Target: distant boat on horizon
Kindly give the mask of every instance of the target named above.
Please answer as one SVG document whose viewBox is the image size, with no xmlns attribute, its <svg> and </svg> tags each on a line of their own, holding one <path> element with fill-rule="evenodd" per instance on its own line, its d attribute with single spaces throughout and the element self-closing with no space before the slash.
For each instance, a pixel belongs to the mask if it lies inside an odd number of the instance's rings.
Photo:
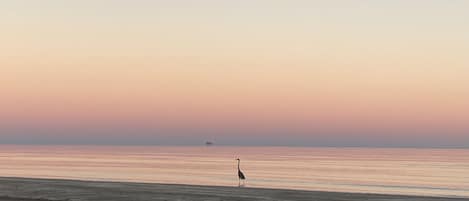
<svg viewBox="0 0 469 201">
<path fill-rule="evenodd" d="M 211 146 L 215 144 L 211 141 L 206 141 L 205 144 L 207 146 Z"/>
</svg>

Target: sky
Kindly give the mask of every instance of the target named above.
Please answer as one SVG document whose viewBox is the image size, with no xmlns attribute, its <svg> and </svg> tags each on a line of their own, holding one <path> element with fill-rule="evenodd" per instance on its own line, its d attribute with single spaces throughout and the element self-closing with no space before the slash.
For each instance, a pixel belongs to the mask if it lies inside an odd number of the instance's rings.
<svg viewBox="0 0 469 201">
<path fill-rule="evenodd" d="M 199 145 L 210 139 L 220 145 L 341 146 L 404 147 L 469 147 L 469 0 L 356 0 L 315 0 L 241 0 L 237 1 L 219 0 L 88 0 L 74 1 L 46 0 L 40 1 L 0 0 L 0 144 L 96 144 L 155 145 Z"/>
</svg>

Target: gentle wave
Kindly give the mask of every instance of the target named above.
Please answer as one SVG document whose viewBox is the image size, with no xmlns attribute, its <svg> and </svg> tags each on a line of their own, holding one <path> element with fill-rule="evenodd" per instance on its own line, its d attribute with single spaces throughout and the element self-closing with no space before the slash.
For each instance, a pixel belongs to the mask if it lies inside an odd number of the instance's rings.
<svg viewBox="0 0 469 201">
<path fill-rule="evenodd" d="M 2 145 L 0 149 L 0 162 L 1 176 L 95 180 L 171 183 L 232 186 L 238 186 L 236 158 L 241 158 L 241 167 L 248 178 L 246 183 L 247 187 L 258 187 L 352 192 L 422 195 L 459 197 L 469 197 L 469 149 L 399 149 L 377 148 L 304 148 L 282 147 L 156 147 L 104 146 L 8 146 Z"/>
</svg>

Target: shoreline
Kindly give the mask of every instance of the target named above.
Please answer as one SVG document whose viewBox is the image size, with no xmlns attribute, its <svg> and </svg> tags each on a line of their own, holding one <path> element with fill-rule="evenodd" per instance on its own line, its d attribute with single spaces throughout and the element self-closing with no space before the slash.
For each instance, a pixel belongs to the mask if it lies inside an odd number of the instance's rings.
<svg viewBox="0 0 469 201">
<path fill-rule="evenodd" d="M 257 200 L 261 201 L 286 200 L 305 200 L 324 201 L 329 200 L 352 201 L 359 201 L 363 200 L 374 201 L 469 201 L 469 198 L 457 198 L 403 195 L 363 193 L 355 193 L 337 192 L 296 190 L 242 187 L 209 186 L 178 184 L 140 183 L 132 182 L 92 181 L 61 179 L 45 179 L 10 177 L 0 177 L 0 201 L 96 201 L 107 200 L 111 201 L 162 200 L 170 201 L 175 200 L 224 200 L 228 201 L 233 200 Z"/>
</svg>

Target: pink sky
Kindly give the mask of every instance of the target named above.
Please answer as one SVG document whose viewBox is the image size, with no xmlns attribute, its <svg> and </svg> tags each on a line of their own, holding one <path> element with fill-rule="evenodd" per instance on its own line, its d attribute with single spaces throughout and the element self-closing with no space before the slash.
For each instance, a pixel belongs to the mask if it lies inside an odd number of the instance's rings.
<svg viewBox="0 0 469 201">
<path fill-rule="evenodd" d="M 83 1 L 72 3 L 49 1 L 26 5 L 20 1 L 10 2 L 0 8 L 2 29 L 0 37 L 0 141 L 7 143 L 91 143 L 196 144 L 212 138 L 223 144 L 309 145 L 324 146 L 432 146 L 469 147 L 469 60 L 467 56 L 469 49 L 468 3 L 464 1 L 380 1 L 353 3 L 346 1 L 249 1 L 244 1 L 234 4 L 229 1 L 202 1 L 198 4 L 181 1 L 98 1 Z"/>
</svg>

